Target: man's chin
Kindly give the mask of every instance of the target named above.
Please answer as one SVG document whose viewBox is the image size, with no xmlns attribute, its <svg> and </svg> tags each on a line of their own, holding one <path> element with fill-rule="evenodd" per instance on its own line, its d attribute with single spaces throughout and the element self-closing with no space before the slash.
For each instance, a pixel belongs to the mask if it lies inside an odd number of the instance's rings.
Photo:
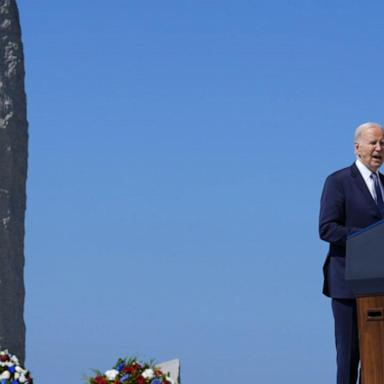
<svg viewBox="0 0 384 384">
<path fill-rule="evenodd" d="M 369 167 L 372 171 L 376 172 L 381 166 L 383 163 L 383 161 L 375 160 L 370 163 L 370 167 Z"/>
</svg>

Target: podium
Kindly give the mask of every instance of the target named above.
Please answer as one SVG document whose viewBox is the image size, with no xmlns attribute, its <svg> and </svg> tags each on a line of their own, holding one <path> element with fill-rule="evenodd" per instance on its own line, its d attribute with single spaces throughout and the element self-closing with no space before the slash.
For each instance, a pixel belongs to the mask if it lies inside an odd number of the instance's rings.
<svg viewBox="0 0 384 384">
<path fill-rule="evenodd" d="M 351 235 L 347 240 L 346 265 L 346 279 L 356 298 L 357 303 L 357 307 L 362 384 L 384 384 L 384 220 L 383 220 Z"/>
</svg>

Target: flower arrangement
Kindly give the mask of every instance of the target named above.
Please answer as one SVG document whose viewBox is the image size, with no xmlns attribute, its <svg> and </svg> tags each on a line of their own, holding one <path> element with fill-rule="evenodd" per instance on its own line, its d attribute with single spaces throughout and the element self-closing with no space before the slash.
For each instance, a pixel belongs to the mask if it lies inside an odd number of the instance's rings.
<svg viewBox="0 0 384 384">
<path fill-rule="evenodd" d="M 0 384 L 32 384 L 33 380 L 28 370 L 23 367 L 16 356 L 9 353 L 8 350 L 0 350 Z"/>
<path fill-rule="evenodd" d="M 96 376 L 87 378 L 87 384 L 174 384 L 174 381 L 151 362 L 147 363 L 143 363 L 134 358 L 130 358 L 122 359 L 120 358 L 111 370 L 107 370 L 103 375 L 100 371 L 95 371 Z"/>
</svg>

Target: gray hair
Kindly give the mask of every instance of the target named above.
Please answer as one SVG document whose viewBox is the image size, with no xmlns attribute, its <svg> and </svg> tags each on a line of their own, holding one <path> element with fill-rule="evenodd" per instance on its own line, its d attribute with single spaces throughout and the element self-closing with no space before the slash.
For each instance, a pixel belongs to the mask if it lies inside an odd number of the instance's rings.
<svg viewBox="0 0 384 384">
<path fill-rule="evenodd" d="M 364 131 L 369 128 L 377 127 L 381 129 L 383 132 L 384 134 L 384 129 L 380 124 L 373 122 L 367 122 L 358 126 L 355 131 L 354 138 L 354 143 L 360 142 L 359 141 L 360 137 L 363 132 Z"/>
</svg>

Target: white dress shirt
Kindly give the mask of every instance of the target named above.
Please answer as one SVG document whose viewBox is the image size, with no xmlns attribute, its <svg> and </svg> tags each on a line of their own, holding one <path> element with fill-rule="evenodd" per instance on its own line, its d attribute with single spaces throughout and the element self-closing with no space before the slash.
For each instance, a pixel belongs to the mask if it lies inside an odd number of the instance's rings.
<svg viewBox="0 0 384 384">
<path fill-rule="evenodd" d="M 360 160 L 361 159 L 356 159 L 355 163 L 363 178 L 374 200 L 376 201 L 376 195 L 374 186 L 374 182 L 371 176 L 373 172 L 366 167 Z M 380 186 L 381 191 L 383 196 L 384 196 L 382 183 L 381 182 L 378 172 L 376 172 Z"/>
</svg>

